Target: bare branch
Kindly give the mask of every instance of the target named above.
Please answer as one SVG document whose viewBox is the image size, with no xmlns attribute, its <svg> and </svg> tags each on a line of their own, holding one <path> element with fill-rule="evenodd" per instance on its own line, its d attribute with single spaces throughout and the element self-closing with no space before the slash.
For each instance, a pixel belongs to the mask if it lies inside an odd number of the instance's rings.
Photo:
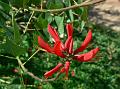
<svg viewBox="0 0 120 89">
<path fill-rule="evenodd" d="M 48 82 L 56 80 L 60 75 L 62 73 L 59 72 L 55 78 L 47 79 L 41 79 L 33 74 L 33 73 L 30 72 L 25 68 L 23 64 L 19 58 L 20 57 L 16 57 L 16 58 L 18 62 L 18 63 L 24 72 L 36 80 L 38 80 L 40 82 Z"/>
<path fill-rule="evenodd" d="M 64 11 L 72 9 L 77 9 L 75 8 L 88 6 L 90 5 L 99 3 L 104 1 L 106 0 L 91 0 L 93 1 L 89 0 L 86 0 L 86 1 L 79 4 L 73 5 L 68 7 L 57 9 L 38 9 L 30 7 L 29 9 L 33 11 L 44 12 L 48 12 L 52 13 Z"/>
</svg>

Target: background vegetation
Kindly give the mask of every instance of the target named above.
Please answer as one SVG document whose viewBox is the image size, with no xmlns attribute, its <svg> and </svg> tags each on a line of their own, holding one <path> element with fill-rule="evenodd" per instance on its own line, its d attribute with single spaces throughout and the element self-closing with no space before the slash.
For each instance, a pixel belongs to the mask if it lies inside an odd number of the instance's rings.
<svg viewBox="0 0 120 89">
<path fill-rule="evenodd" d="M 108 28 L 94 24 L 89 21 L 89 12 L 90 6 L 80 7 L 72 10 L 68 10 L 60 12 L 50 13 L 52 12 L 41 12 L 50 9 L 59 9 L 65 7 L 69 7 L 69 6 L 82 3 L 85 0 L 0 0 L 0 89 L 120 89 L 120 40 L 120 34 L 117 32 L 115 32 Z M 92 42 L 84 52 L 86 52 L 95 47 L 100 47 L 100 51 L 97 55 L 95 59 L 98 62 L 93 62 L 81 63 L 74 60 L 70 68 L 70 72 L 75 71 L 75 76 L 73 77 L 69 72 L 69 79 L 65 81 L 64 75 L 60 76 L 57 80 L 51 82 L 47 82 L 41 83 L 28 75 L 24 72 L 22 70 L 15 56 L 19 56 L 22 62 L 26 62 L 25 67 L 31 72 L 40 78 L 43 78 L 44 73 L 52 68 L 62 59 L 52 54 L 47 53 L 41 50 L 36 54 L 28 61 L 27 61 L 30 56 L 35 53 L 38 48 L 37 39 L 38 35 L 42 36 L 45 40 L 52 44 L 51 38 L 47 31 L 47 27 L 48 23 L 49 23 L 58 30 L 62 40 L 64 42 L 66 38 L 66 33 L 65 26 L 68 22 L 73 23 L 74 29 L 74 48 L 79 47 L 81 43 L 84 39 L 86 35 L 89 28 L 92 28 L 93 36 Z M 43 11 L 36 11 L 32 8 L 37 8 Z"/>
</svg>

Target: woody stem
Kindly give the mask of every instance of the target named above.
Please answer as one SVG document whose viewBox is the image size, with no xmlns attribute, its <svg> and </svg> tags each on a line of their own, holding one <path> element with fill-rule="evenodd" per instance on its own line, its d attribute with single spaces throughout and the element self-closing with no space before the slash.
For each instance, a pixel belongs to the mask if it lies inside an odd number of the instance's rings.
<svg viewBox="0 0 120 89">
<path fill-rule="evenodd" d="M 33 11 L 44 12 L 48 12 L 52 13 L 64 11 L 77 8 L 79 7 L 83 7 L 88 6 L 90 5 L 99 3 L 104 1 L 106 0 L 91 0 L 93 1 L 89 0 L 87 0 L 83 2 L 82 3 L 73 5 L 68 7 L 57 9 L 46 9 L 48 10 L 44 9 L 38 9 L 30 7 L 29 9 Z"/>
<path fill-rule="evenodd" d="M 30 72 L 25 68 L 23 64 L 19 58 L 20 57 L 16 57 L 16 58 L 18 62 L 18 63 L 22 69 L 23 71 L 36 80 L 38 80 L 40 82 L 48 82 L 56 80 L 60 75 L 62 73 L 58 73 L 55 78 L 47 79 L 42 79 L 36 76 L 31 72 Z"/>
</svg>

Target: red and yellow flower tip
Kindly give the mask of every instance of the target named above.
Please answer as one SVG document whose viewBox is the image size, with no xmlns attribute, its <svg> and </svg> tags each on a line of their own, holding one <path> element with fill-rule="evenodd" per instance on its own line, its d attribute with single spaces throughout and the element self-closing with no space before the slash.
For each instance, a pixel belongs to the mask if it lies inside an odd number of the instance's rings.
<svg viewBox="0 0 120 89">
<path fill-rule="evenodd" d="M 60 70 L 60 68 L 64 65 L 62 63 L 58 63 L 58 65 L 49 71 L 44 74 L 44 77 L 47 78 L 51 76 L 59 70 Z"/>
</svg>

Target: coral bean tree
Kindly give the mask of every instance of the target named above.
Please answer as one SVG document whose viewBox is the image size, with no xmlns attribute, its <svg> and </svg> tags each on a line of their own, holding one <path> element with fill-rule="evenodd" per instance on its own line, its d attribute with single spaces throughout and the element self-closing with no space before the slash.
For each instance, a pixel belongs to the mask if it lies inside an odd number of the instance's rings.
<svg viewBox="0 0 120 89">
<path fill-rule="evenodd" d="M 82 43 L 79 48 L 78 48 L 74 50 L 73 48 L 74 44 L 72 43 L 74 43 L 73 38 L 73 31 L 74 33 L 73 27 L 71 23 L 68 23 L 67 25 L 66 23 L 67 38 L 64 44 L 60 39 L 59 35 L 55 29 L 49 24 L 48 25 L 48 31 L 51 36 L 54 39 L 52 39 L 54 43 L 53 46 L 50 45 L 39 36 L 38 36 L 37 40 L 38 38 L 38 44 L 40 48 L 38 48 L 38 51 L 42 48 L 43 51 L 49 53 L 50 53 L 62 58 L 63 60 L 59 62 L 56 66 L 49 71 L 48 70 L 45 74 L 44 72 L 44 78 L 46 79 L 41 79 L 37 77 L 32 73 L 27 70 L 24 66 L 24 64 L 27 62 L 23 63 L 21 62 L 18 56 L 16 59 L 18 60 L 18 61 L 23 70 L 31 76 L 36 79 L 42 82 L 49 81 L 53 81 L 57 79 L 61 74 L 65 74 L 65 78 L 68 79 L 69 71 L 70 67 L 70 63 L 71 65 L 72 61 L 85 62 L 94 62 L 97 60 L 92 60 L 98 52 L 99 51 L 99 47 L 97 47 L 88 52 L 80 54 L 79 52 L 81 52 L 86 49 L 86 48 L 92 39 L 92 29 L 89 29 L 88 33 L 87 34 L 87 35 Z M 54 73 L 58 73 L 55 78 L 49 78 L 54 74 L 56 74 Z M 71 72 L 74 73 L 74 71 Z"/>
<path fill-rule="evenodd" d="M 23 0 L 23 2 L 22 2 L 15 0 L 2 1 L 4 0 L 0 1 L 0 16 L 1 20 L 0 25 L 0 57 L 16 60 L 14 69 L 12 67 L 12 72 L 19 75 L 21 77 L 27 74 L 27 75 L 31 76 L 34 80 L 36 80 L 40 82 L 45 82 L 54 81 L 59 78 L 62 77 L 67 80 L 76 75 L 72 66 L 76 61 L 78 64 L 83 63 L 92 62 L 96 62 L 99 60 L 95 57 L 99 52 L 100 48 L 96 43 L 95 46 L 93 46 L 89 47 L 90 42 L 94 41 L 93 34 L 94 30 L 88 20 L 88 8 L 91 4 L 92 5 L 105 1 L 103 0 L 52 0 L 54 1 L 48 0 Z M 27 85 L 28 80 L 22 78 L 20 81 L 25 84 L 26 83 Z M 76 38 L 82 40 L 81 44 L 79 44 L 80 40 L 77 44 Z M 81 32 L 86 32 L 85 34 L 85 38 L 80 34 L 84 34 Z M 33 63 L 33 61 L 37 61 L 35 60 L 40 60 L 39 62 Z M 79 68 L 79 66 L 77 65 L 73 65 L 77 68 Z M 36 73 L 36 70 L 39 70 L 40 71 Z M 36 67 L 36 66 L 36 65 L 40 67 Z M 12 66 L 11 63 L 10 66 Z M 36 69 L 35 71 L 34 68 Z"/>
</svg>

